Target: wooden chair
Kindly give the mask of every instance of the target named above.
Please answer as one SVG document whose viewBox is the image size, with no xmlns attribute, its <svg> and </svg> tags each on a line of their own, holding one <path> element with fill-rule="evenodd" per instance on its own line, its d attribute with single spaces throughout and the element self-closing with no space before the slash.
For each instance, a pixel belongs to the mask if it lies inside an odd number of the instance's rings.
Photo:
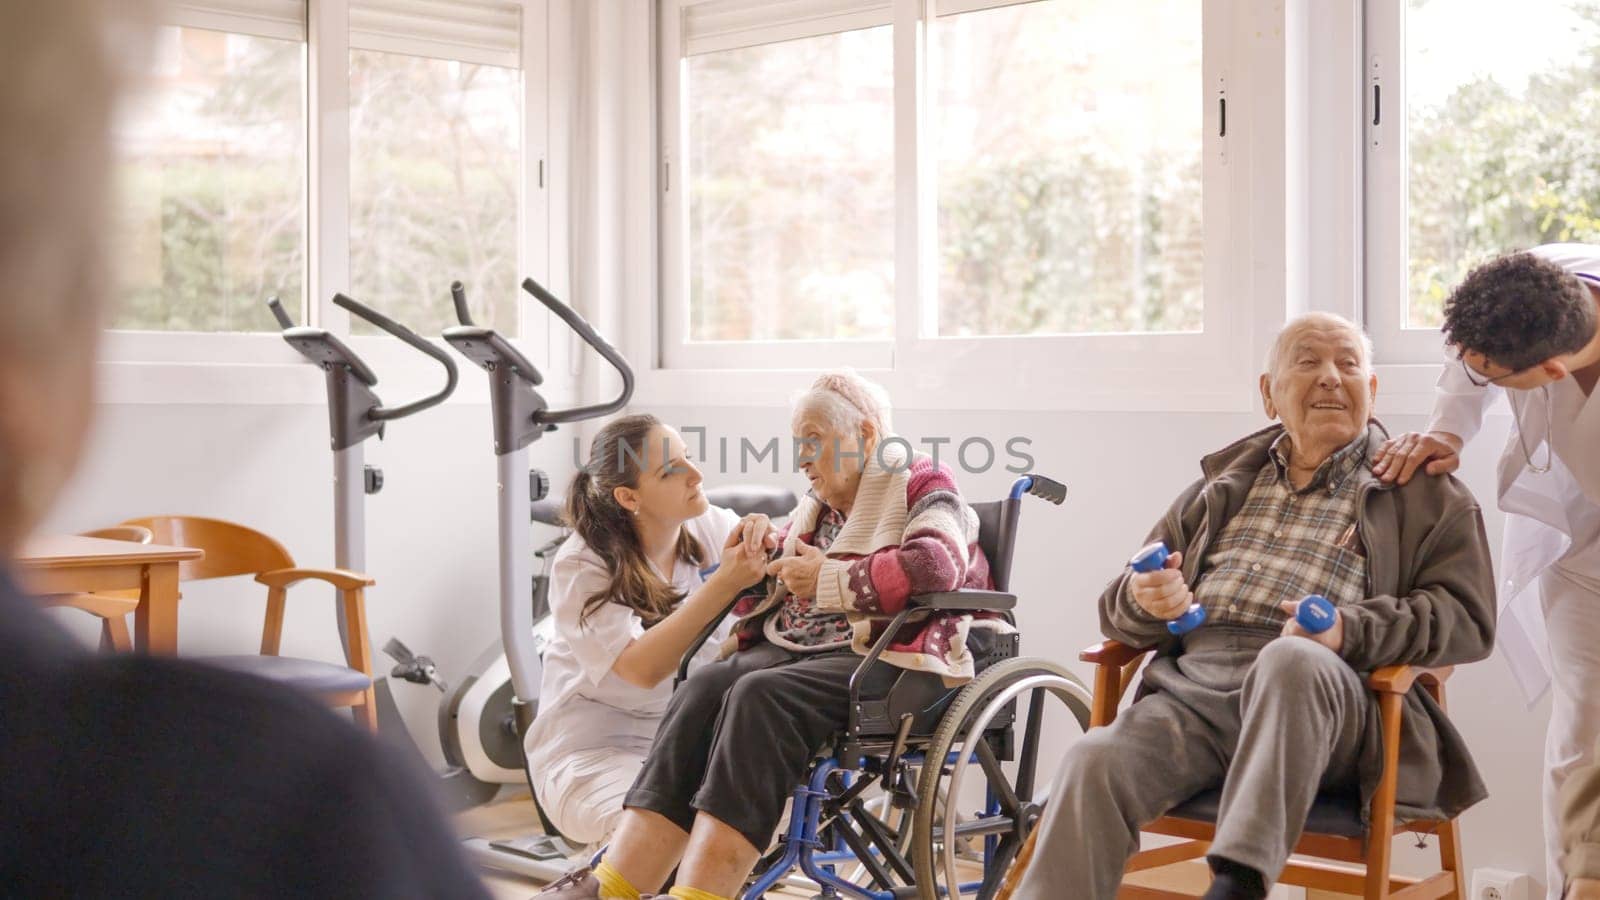
<svg viewBox="0 0 1600 900">
<path fill-rule="evenodd" d="M 43 607 L 69 607 L 87 612 L 102 619 L 100 649 L 109 652 L 131 652 L 133 646 L 125 616 L 134 612 L 138 604 L 139 592 L 135 590 L 52 595 L 39 598 Z M 153 534 L 148 528 L 131 525 L 119 525 L 83 532 L 81 536 L 148 544 L 152 542 Z"/>
<path fill-rule="evenodd" d="M 185 516 L 156 516 L 129 520 L 123 524 L 148 528 L 159 543 L 204 549 L 203 559 L 179 564 L 179 582 L 248 575 L 267 587 L 267 605 L 259 655 L 212 657 L 207 662 L 311 692 L 335 707 L 351 707 L 359 722 L 376 732 L 377 714 L 364 597 L 365 588 L 375 583 L 368 575 L 348 571 L 298 568 L 286 548 L 273 538 L 242 525 L 217 519 Z M 279 655 L 288 588 L 307 579 L 324 582 L 336 588 L 345 625 L 345 665 Z"/>
<path fill-rule="evenodd" d="M 1403 698 L 1419 681 L 1442 709 L 1445 705 L 1444 686 L 1452 668 L 1430 669 L 1401 665 L 1378 669 L 1367 679 L 1379 705 L 1384 760 L 1381 778 L 1371 806 L 1370 828 L 1362 826 L 1356 798 L 1323 794 L 1317 798 L 1295 851 L 1297 855 L 1362 864 L 1362 868 L 1291 860 L 1278 879 L 1282 883 L 1364 897 L 1368 900 L 1466 900 L 1458 821 L 1395 822 L 1395 809 Z M 1126 872 L 1135 872 L 1202 857 L 1210 849 L 1221 792 L 1218 788 L 1197 795 L 1141 829 L 1145 832 L 1188 839 L 1181 843 L 1139 852 L 1129 861 Z M 1114 720 L 1121 700 L 1148 652 L 1108 640 L 1082 651 L 1079 659 L 1096 664 L 1090 727 L 1109 725 Z M 1440 871 L 1422 880 L 1390 875 L 1392 840 L 1399 833 L 1434 834 L 1438 838 Z M 1125 884 L 1118 898 L 1187 898 L 1193 895 Z M 996 900 L 1009 897 L 1031 853 L 1034 831 Z"/>
</svg>

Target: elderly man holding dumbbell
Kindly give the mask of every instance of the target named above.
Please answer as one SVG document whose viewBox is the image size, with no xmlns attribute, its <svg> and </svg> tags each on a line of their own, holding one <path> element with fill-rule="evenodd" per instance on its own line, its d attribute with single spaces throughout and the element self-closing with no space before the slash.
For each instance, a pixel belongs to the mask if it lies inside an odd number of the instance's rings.
<svg viewBox="0 0 1600 900">
<path fill-rule="evenodd" d="M 1208 858 L 1215 876 L 1207 898 L 1260 898 L 1281 872 L 1319 790 L 1347 790 L 1368 808 L 1382 768 L 1377 709 L 1363 676 L 1387 664 L 1448 665 L 1486 658 L 1493 644 L 1495 613 L 1490 557 L 1478 504 L 1462 484 L 1447 478 L 1416 479 L 1399 487 L 1376 479 L 1366 461 L 1388 435 L 1369 414 L 1377 389 L 1366 336 L 1337 315 L 1309 314 L 1289 323 L 1275 339 L 1259 386 L 1268 416 L 1282 421 L 1202 459 L 1202 476 L 1182 493 L 1148 538 L 1172 551 L 1156 570 L 1141 558 L 1110 585 L 1099 602 L 1104 634 L 1133 647 L 1159 645 L 1134 704 L 1108 727 L 1091 730 L 1064 758 L 1041 823 L 1037 850 L 1013 898 L 1114 898 L 1141 827 L 1202 790 L 1222 786 L 1220 813 Z M 1486 796 L 1484 787 L 1458 733 L 1419 686 L 1407 696 L 1397 809 L 1406 817 L 1451 816 Z"/>
</svg>

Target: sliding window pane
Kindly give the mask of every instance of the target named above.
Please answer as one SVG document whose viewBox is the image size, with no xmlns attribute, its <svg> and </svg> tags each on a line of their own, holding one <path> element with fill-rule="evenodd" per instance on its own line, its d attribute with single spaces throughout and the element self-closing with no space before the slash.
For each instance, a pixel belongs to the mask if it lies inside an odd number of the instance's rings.
<svg viewBox="0 0 1600 900">
<path fill-rule="evenodd" d="M 456 322 L 448 288 L 453 280 L 463 282 L 477 324 L 516 334 L 519 273 L 517 252 L 521 141 L 520 72 L 515 69 L 373 51 L 351 51 L 351 217 L 350 250 L 352 296 L 426 335 L 436 335 Z M 354 320 L 351 329 L 359 334 L 378 333 L 364 321 Z"/>
<path fill-rule="evenodd" d="M 1573 0 L 1524 0 L 1512 8 L 1496 0 L 1408 0 L 1404 25 L 1408 186 L 1407 243 L 1409 289 L 1405 320 L 1407 327 L 1437 328 L 1446 296 L 1474 265 L 1505 252 L 1550 242 L 1600 242 L 1600 151 L 1587 134 L 1600 111 L 1600 6 Z"/>
<path fill-rule="evenodd" d="M 689 216 L 687 255 L 691 341 L 889 339 L 893 335 L 895 194 L 892 29 L 885 26 L 692 56 L 684 63 L 684 102 L 687 116 Z"/>
<path fill-rule="evenodd" d="M 121 283 L 113 327 L 134 330 L 219 332 L 277 330 L 264 302 L 268 295 L 279 295 L 291 310 L 302 308 L 306 236 L 304 201 L 305 146 L 305 68 L 304 43 L 190 28 L 168 27 L 160 29 L 150 85 L 132 100 L 117 128 L 118 184 L 116 251 Z"/>
<path fill-rule="evenodd" d="M 936 22 L 932 98 L 937 142 L 939 263 L 938 333 L 947 336 L 1200 331 L 1203 318 L 1201 8 L 1199 0 L 1042 0 L 941 17 Z"/>
</svg>

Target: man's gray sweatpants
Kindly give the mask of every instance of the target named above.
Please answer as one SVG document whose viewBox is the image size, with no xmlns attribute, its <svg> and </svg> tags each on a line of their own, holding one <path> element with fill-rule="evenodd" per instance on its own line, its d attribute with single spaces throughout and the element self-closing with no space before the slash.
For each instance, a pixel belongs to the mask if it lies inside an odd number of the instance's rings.
<svg viewBox="0 0 1600 900">
<path fill-rule="evenodd" d="M 1373 700 L 1360 675 L 1328 648 L 1304 638 L 1281 638 L 1260 630 L 1214 625 L 1188 635 L 1183 655 L 1155 660 L 1145 672 L 1145 685 L 1155 691 L 1121 712 L 1111 726 L 1091 730 L 1064 756 L 1050 792 L 1035 852 L 1014 900 L 1114 899 L 1128 859 L 1138 848 L 1139 828 L 1204 789 L 1224 785 L 1216 836 L 1209 854 L 1252 867 L 1274 882 L 1282 870 L 1319 789 L 1358 790 L 1356 765 Z"/>
</svg>

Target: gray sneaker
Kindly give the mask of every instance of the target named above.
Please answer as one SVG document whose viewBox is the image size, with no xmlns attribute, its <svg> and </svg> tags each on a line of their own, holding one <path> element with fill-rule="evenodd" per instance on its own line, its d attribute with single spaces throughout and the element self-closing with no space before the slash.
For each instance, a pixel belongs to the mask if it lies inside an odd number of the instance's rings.
<svg viewBox="0 0 1600 900">
<path fill-rule="evenodd" d="M 588 866 L 583 866 L 568 873 L 561 878 L 545 887 L 535 896 L 555 900 L 599 900 L 600 892 L 600 884 Z"/>
</svg>

